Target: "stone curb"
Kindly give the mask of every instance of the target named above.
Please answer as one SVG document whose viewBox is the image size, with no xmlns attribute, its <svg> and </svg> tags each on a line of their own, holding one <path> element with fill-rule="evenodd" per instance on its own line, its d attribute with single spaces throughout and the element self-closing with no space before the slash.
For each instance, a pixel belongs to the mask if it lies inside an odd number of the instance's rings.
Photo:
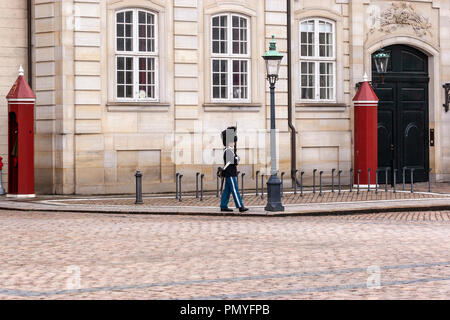
<svg viewBox="0 0 450 320">
<path fill-rule="evenodd" d="M 250 207 L 248 212 L 241 214 L 236 210 L 232 213 L 221 213 L 218 208 L 210 208 L 189 206 L 169 207 L 148 207 L 144 209 L 137 206 L 100 206 L 90 207 L 86 205 L 59 205 L 45 204 L 33 202 L 26 202 L 14 200 L 6 201 L 0 201 L 0 210 L 22 211 L 57 212 L 93 213 L 104 214 L 139 214 L 162 215 L 220 216 L 251 217 L 276 217 L 299 216 L 315 216 L 340 215 L 389 212 L 412 211 L 435 211 L 450 210 L 450 198 L 431 198 L 427 199 L 395 200 L 373 201 L 364 201 L 341 203 L 336 202 L 332 203 L 326 203 L 295 205 L 287 205 L 284 212 L 277 213 L 267 212 L 261 207 Z"/>
</svg>

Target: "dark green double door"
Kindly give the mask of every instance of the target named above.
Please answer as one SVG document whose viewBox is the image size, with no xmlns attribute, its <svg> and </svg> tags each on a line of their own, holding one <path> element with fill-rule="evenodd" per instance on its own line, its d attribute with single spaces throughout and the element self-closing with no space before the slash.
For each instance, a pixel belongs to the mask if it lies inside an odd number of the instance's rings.
<svg viewBox="0 0 450 320">
<path fill-rule="evenodd" d="M 428 132 L 429 128 L 428 111 L 428 85 L 429 81 L 428 72 L 428 57 L 421 52 L 411 47 L 400 45 L 395 45 L 383 48 L 391 54 L 388 70 L 385 76 L 384 84 L 379 84 L 375 91 L 380 100 L 378 108 L 378 168 L 382 170 L 389 168 L 388 183 L 393 183 L 393 169 L 397 169 L 396 183 L 402 183 L 402 168 L 407 166 L 406 175 L 406 182 L 410 182 L 410 168 L 414 168 L 414 182 L 428 181 L 429 153 Z M 379 82 L 380 78 L 376 71 L 374 63 L 372 67 L 373 81 Z M 379 183 L 385 183 L 385 172 L 379 174 Z"/>
</svg>

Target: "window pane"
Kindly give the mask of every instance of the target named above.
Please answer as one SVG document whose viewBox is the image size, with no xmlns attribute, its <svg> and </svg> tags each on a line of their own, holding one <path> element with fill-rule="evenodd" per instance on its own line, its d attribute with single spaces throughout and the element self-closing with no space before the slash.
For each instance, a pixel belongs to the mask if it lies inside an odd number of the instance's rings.
<svg viewBox="0 0 450 320">
<path fill-rule="evenodd" d="M 247 54 L 247 24 L 246 19 L 241 17 L 233 16 L 232 18 L 233 22 L 232 33 L 232 46 L 233 54 Z"/>
<path fill-rule="evenodd" d="M 117 51 L 132 51 L 132 41 L 133 37 L 132 30 L 132 16 L 133 12 L 131 11 L 117 13 L 116 18 L 116 47 Z"/>
<path fill-rule="evenodd" d="M 320 79 L 319 83 L 320 89 L 320 99 L 324 99 L 329 100 L 334 98 L 333 93 L 334 95 L 334 67 L 333 63 L 320 63 Z"/>
<path fill-rule="evenodd" d="M 226 99 L 228 95 L 228 71 L 227 60 L 219 59 L 213 59 L 212 63 L 213 65 L 212 72 L 213 98 L 218 99 Z"/>
<path fill-rule="evenodd" d="M 215 99 L 219 99 L 220 97 L 220 87 L 216 86 L 214 87 L 213 88 L 213 98 Z"/>
<path fill-rule="evenodd" d="M 154 22 L 155 20 L 153 14 L 147 12 L 139 11 L 139 27 L 138 25 L 139 32 L 138 37 L 139 35 L 139 51 L 144 52 L 155 52 L 155 26 Z"/>
<path fill-rule="evenodd" d="M 132 23 L 133 17 L 133 12 L 131 11 L 127 11 L 125 14 L 126 19 L 125 20 L 126 23 Z"/>
<path fill-rule="evenodd" d="M 150 58 L 140 57 L 139 60 L 139 98 L 144 99 L 148 98 L 153 99 L 155 98 L 156 87 L 156 83 L 155 81 L 156 77 L 155 62 L 155 58 Z"/>
<path fill-rule="evenodd" d="M 119 39 L 118 37 L 117 42 L 117 50 L 120 51 L 124 51 L 124 41 L 123 39 Z"/>
</svg>

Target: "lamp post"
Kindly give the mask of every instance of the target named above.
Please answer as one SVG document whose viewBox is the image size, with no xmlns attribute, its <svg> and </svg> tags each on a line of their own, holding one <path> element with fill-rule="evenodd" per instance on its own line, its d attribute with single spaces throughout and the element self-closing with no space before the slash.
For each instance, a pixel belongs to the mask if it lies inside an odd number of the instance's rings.
<svg viewBox="0 0 450 320">
<path fill-rule="evenodd" d="M 270 86 L 270 124 L 271 122 L 270 135 L 271 161 L 271 175 L 267 183 L 267 204 L 265 208 L 266 211 L 284 211 L 284 208 L 281 202 L 281 182 L 277 175 L 276 144 L 275 119 L 275 84 L 278 78 L 280 65 L 283 55 L 276 51 L 276 45 L 274 35 L 272 35 L 272 39 L 270 43 L 269 50 L 262 56 L 265 61 L 267 76 Z"/>
</svg>

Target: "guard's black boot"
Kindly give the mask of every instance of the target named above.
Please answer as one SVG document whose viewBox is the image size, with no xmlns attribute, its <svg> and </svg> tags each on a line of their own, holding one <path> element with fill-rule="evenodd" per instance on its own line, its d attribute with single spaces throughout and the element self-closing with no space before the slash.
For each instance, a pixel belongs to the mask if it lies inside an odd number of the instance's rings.
<svg viewBox="0 0 450 320">
<path fill-rule="evenodd" d="M 224 212 L 232 212 L 233 210 L 229 208 L 221 208 L 221 211 Z"/>
<path fill-rule="evenodd" d="M 239 207 L 239 212 L 244 212 L 250 210 L 248 208 L 242 207 L 240 209 Z"/>
</svg>

